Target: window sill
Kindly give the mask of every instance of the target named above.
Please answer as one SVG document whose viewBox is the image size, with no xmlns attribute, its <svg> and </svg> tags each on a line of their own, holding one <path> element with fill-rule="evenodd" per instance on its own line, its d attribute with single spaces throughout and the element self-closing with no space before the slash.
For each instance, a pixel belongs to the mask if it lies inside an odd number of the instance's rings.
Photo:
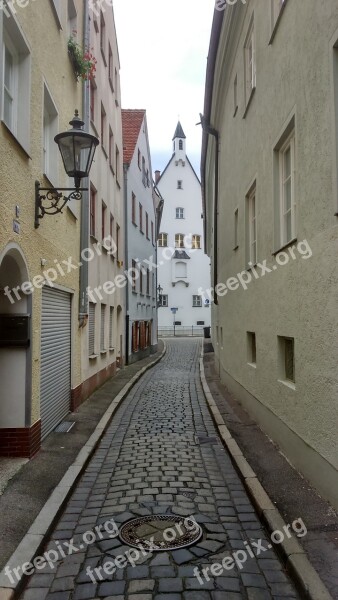
<svg viewBox="0 0 338 600">
<path fill-rule="evenodd" d="M 115 348 L 111 347 L 109 347 L 109 352 L 112 352 L 110 353 L 115 352 Z"/>
<path fill-rule="evenodd" d="M 238 250 L 239 246 L 240 245 L 237 245 L 233 247 L 233 251 L 234 251 Z"/>
<path fill-rule="evenodd" d="M 119 189 L 121 188 L 120 182 L 119 182 L 117 178 L 116 179 L 116 183 Z"/>
<path fill-rule="evenodd" d="M 108 158 L 108 154 L 104 146 L 103 145 L 102 143 L 101 146 L 101 147 L 104 155 L 107 160 Z"/>
<path fill-rule="evenodd" d="M 136 297 L 138 294 L 139 293 L 135 290 L 132 290 L 132 292 Z"/>
<path fill-rule="evenodd" d="M 251 90 L 250 95 L 248 99 L 243 116 L 243 119 L 247 118 L 246 117 L 250 106 L 256 90 L 256 86 Z"/>
<path fill-rule="evenodd" d="M 90 233 L 90 240 L 96 242 L 96 243 L 98 242 L 98 238 L 94 234 Z"/>
<path fill-rule="evenodd" d="M 272 33 L 270 39 L 268 43 L 268 45 L 272 45 L 274 39 L 283 13 L 285 9 L 286 3 L 287 5 L 287 0 L 285 0 L 282 6 L 281 6 L 279 14 L 273 27 Z"/>
<path fill-rule="evenodd" d="M 101 54 L 103 59 L 104 65 L 107 66 L 107 62 L 104 50 L 101 46 L 100 51 L 101 49 Z"/>
<path fill-rule="evenodd" d="M 132 223 L 135 227 L 136 229 L 138 227 L 136 222 L 132 221 Z"/>
<path fill-rule="evenodd" d="M 113 83 L 110 77 L 109 78 L 109 82 L 112 93 L 114 93 L 114 88 Z"/>
<path fill-rule="evenodd" d="M 25 154 L 27 158 L 31 159 L 31 157 L 28 151 L 22 144 L 16 136 L 6 124 L 2 119 L 2 124 L 3 126 L 13 139 L 20 148 Z"/>
<path fill-rule="evenodd" d="M 93 354 L 89 356 L 89 360 L 95 360 L 97 359 L 99 355 L 97 354 Z"/>
<path fill-rule="evenodd" d="M 297 237 L 294 238 L 282 246 L 278 249 L 272 252 L 272 256 L 275 256 L 285 249 L 289 247 L 293 244 L 297 242 Z"/>
<path fill-rule="evenodd" d="M 99 137 L 98 131 L 95 125 L 94 119 L 93 121 L 91 118 L 90 123 L 96 135 L 96 137 Z"/>
<path fill-rule="evenodd" d="M 237 105 L 234 111 L 233 117 L 235 117 L 238 111 L 238 105 Z"/>
<path fill-rule="evenodd" d="M 251 367 L 252 368 L 257 369 L 257 363 L 248 362 L 247 365 Z"/>
<path fill-rule="evenodd" d="M 278 379 L 278 382 L 281 383 L 290 389 L 294 390 L 295 392 L 296 388 L 295 383 L 290 380 L 284 380 Z"/>
<path fill-rule="evenodd" d="M 109 165 L 110 167 L 110 169 L 112 173 L 113 177 L 115 177 L 115 172 L 111 164 Z"/>
<path fill-rule="evenodd" d="M 100 351 L 100 355 L 104 355 L 107 354 L 107 350 L 105 349 L 101 350 Z"/>
<path fill-rule="evenodd" d="M 45 171 L 43 174 L 43 176 L 47 181 L 50 186 L 54 189 L 56 189 L 58 188 L 58 184 L 56 184 L 56 181 L 54 185 L 51 179 Z"/>
</svg>

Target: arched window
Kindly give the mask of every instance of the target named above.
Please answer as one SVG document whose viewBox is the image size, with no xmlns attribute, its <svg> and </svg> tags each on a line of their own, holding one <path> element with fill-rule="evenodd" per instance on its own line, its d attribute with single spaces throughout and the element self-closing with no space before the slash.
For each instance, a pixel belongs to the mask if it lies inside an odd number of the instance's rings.
<svg viewBox="0 0 338 600">
<path fill-rule="evenodd" d="M 175 247 L 178 248 L 185 248 L 184 239 L 184 234 L 180 233 L 176 234 L 175 235 Z"/>
<path fill-rule="evenodd" d="M 168 234 L 166 233 L 161 233 L 159 234 L 158 243 L 159 247 L 167 247 L 168 243 Z"/>
<path fill-rule="evenodd" d="M 180 139 L 179 142 L 179 150 L 183 150 L 183 140 Z"/>
<path fill-rule="evenodd" d="M 192 249 L 200 249 L 201 247 L 201 236 L 196 234 L 195 233 L 192 237 Z"/>
<path fill-rule="evenodd" d="M 187 265 L 185 262 L 181 261 L 175 264 L 175 277 L 178 278 L 187 278 Z"/>
<path fill-rule="evenodd" d="M 184 219 L 184 208 L 179 207 L 177 208 L 176 209 L 176 219 Z"/>
</svg>

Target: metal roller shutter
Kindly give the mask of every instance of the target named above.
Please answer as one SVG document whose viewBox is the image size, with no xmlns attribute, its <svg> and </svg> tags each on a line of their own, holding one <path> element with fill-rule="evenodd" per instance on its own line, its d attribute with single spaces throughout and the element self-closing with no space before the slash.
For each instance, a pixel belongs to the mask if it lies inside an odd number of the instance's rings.
<svg viewBox="0 0 338 600">
<path fill-rule="evenodd" d="M 40 391 L 42 434 L 42 438 L 46 437 L 57 425 L 70 410 L 71 372 L 71 297 L 68 293 L 45 286 L 42 291 L 41 353 L 41 376 Z"/>
</svg>

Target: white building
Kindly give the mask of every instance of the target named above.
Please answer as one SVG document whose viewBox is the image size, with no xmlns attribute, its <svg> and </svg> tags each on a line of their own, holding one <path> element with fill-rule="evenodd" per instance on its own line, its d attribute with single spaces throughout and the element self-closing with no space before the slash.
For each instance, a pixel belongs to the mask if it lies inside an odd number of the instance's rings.
<svg viewBox="0 0 338 600">
<path fill-rule="evenodd" d="M 156 287 L 156 257 L 157 219 L 158 197 L 153 191 L 151 163 L 146 115 L 146 110 L 122 109 L 123 142 L 124 198 L 126 226 L 125 254 L 126 258 L 126 267 L 131 274 L 128 279 L 126 313 L 126 355 L 129 363 L 133 362 L 142 358 L 157 350 L 157 310 Z"/>
<path fill-rule="evenodd" d="M 203 292 L 210 288 L 210 262 L 204 251 L 201 187 L 200 182 L 186 154 L 186 137 L 179 121 L 173 139 L 173 154 L 163 173 L 156 171 L 155 176 L 157 186 L 164 200 L 164 206 L 160 232 L 158 240 L 158 282 L 162 289 L 158 319 L 160 328 L 172 327 L 175 321 L 176 325 L 190 328 L 210 325 L 210 308 L 208 301 L 204 301 Z M 177 309 L 176 314 L 170 309 Z"/>
</svg>

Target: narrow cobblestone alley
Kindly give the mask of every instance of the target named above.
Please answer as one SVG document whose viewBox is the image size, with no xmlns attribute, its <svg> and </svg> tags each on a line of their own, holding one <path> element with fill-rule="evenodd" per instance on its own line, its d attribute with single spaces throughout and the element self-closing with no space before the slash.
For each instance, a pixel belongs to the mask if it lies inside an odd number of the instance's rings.
<svg viewBox="0 0 338 600">
<path fill-rule="evenodd" d="M 141 378 L 118 410 L 76 488 L 44 551 L 58 551 L 57 564 L 35 571 L 21 596 L 23 600 L 80 600 L 102 598 L 120 600 L 240 600 L 283 600 L 299 597 L 275 553 L 225 449 L 220 442 L 202 391 L 199 375 L 200 339 L 167 340 L 167 353 L 161 361 Z M 135 566 L 126 558 L 131 548 L 105 531 L 103 538 L 102 525 L 113 518 L 119 527 L 130 519 L 158 514 L 175 515 L 183 518 L 193 516 L 203 529 L 203 537 L 193 545 L 179 550 L 142 553 Z M 227 557 L 228 568 L 220 568 L 214 577 L 206 566 L 221 562 Z M 250 558 L 250 547 L 244 543 L 261 540 L 255 557 Z M 70 541 L 78 550 L 63 558 L 60 548 L 65 548 Z M 232 558 L 239 550 L 248 552 L 249 558 L 240 562 Z M 103 567 L 117 558 L 114 570 Z M 93 542 L 94 528 L 101 525 L 100 531 Z M 202 568 L 208 577 L 203 577 Z"/>
</svg>

